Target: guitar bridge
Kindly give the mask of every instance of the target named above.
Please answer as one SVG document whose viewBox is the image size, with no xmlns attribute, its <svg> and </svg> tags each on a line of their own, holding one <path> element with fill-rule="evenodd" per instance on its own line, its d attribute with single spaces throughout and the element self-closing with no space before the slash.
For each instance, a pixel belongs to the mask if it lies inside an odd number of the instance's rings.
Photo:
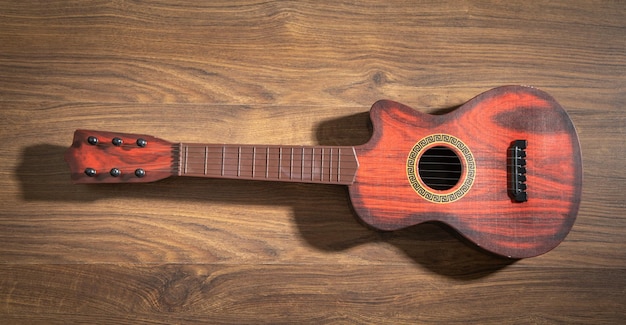
<svg viewBox="0 0 626 325">
<path fill-rule="evenodd" d="M 527 201 L 527 195 L 526 191 L 527 187 L 526 182 L 526 154 L 527 140 L 514 140 L 508 150 L 508 164 L 509 184 L 508 188 L 509 196 L 516 202 L 523 202 Z"/>
</svg>

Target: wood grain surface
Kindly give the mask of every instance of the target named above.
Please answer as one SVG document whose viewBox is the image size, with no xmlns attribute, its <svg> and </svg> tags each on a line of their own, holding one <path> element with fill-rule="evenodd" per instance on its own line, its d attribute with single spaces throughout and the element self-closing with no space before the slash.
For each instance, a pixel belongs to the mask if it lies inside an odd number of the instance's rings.
<svg viewBox="0 0 626 325">
<path fill-rule="evenodd" d="M 0 10 L 0 316 L 2 323 L 166 323 L 617 323 L 626 319 L 626 192 L 623 146 L 626 135 L 626 4 L 620 1 L 326 1 L 1 1 Z M 351 209 L 343 186 L 187 178 L 170 179 L 150 184 L 72 185 L 63 156 L 77 128 L 148 134 L 181 142 L 304 145 L 358 145 L 369 139 L 367 110 L 377 99 L 392 99 L 427 113 L 443 113 L 488 89 L 505 84 L 533 85 L 549 93 L 567 110 L 578 130 L 583 154 L 584 186 L 580 212 L 570 234 L 561 245 L 544 256 L 516 261 L 497 258 L 469 246 L 451 230 L 436 224 L 426 224 L 395 232 L 376 232 L 358 223 Z"/>
</svg>

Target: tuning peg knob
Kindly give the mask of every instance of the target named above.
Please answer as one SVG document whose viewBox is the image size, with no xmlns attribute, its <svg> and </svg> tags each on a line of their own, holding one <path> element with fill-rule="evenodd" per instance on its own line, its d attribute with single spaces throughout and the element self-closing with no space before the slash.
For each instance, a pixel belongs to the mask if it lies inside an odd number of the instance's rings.
<svg viewBox="0 0 626 325">
<path fill-rule="evenodd" d="M 95 169 L 91 168 L 86 168 L 84 172 L 87 176 L 92 177 L 96 176 L 97 173 Z"/>
<path fill-rule="evenodd" d="M 92 145 L 96 145 L 98 142 L 98 138 L 94 136 L 90 136 L 87 138 L 87 142 Z"/>
<path fill-rule="evenodd" d="M 136 144 L 140 147 L 145 147 L 147 145 L 147 141 L 145 139 L 141 138 L 139 138 L 138 140 L 137 138 Z"/>
<path fill-rule="evenodd" d="M 112 143 L 116 146 L 121 146 L 123 144 L 123 140 L 121 138 L 117 137 L 116 137 L 112 139 Z"/>
<path fill-rule="evenodd" d="M 139 168 L 137 169 L 136 169 L 134 173 L 136 177 L 140 178 L 144 177 L 146 173 L 144 169 Z"/>
<path fill-rule="evenodd" d="M 114 177 L 117 177 L 121 175 L 121 171 L 117 168 L 112 168 L 110 171 L 110 175 Z"/>
</svg>

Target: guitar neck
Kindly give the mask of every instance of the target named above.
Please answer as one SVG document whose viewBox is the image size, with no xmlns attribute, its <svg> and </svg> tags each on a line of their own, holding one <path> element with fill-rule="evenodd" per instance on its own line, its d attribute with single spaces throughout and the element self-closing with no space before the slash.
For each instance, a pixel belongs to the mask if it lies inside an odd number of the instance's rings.
<svg viewBox="0 0 626 325">
<path fill-rule="evenodd" d="M 269 145 L 265 146 L 253 145 L 228 145 L 179 143 L 175 150 L 174 157 L 178 156 L 178 176 L 184 176 L 275 181 L 336 184 L 348 185 L 353 184 L 358 167 L 358 163 L 354 148 L 349 146 L 285 146 Z"/>
<path fill-rule="evenodd" d="M 354 147 L 346 146 L 328 146 L 228 145 L 185 143 L 172 143 L 152 136 L 135 134 L 87 130 L 76 130 L 72 146 L 66 151 L 65 158 L 69 165 L 74 183 L 99 183 L 152 182 L 172 176 L 182 176 L 296 182 L 351 185 L 355 179 L 358 163 Z"/>
</svg>

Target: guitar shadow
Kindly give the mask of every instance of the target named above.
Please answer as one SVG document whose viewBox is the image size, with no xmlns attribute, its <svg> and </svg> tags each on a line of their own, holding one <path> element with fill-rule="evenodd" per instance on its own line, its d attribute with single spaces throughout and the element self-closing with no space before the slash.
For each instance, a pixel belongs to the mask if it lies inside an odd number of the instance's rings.
<svg viewBox="0 0 626 325">
<path fill-rule="evenodd" d="M 379 243 L 384 243 L 401 250 L 416 263 L 436 273 L 463 280 L 484 277 L 511 264 L 515 261 L 490 254 L 476 247 L 447 226 L 435 223 L 427 223 L 392 232 L 382 232 L 371 229 L 359 223 L 350 203 L 347 188 L 343 186 L 235 180 L 176 177 L 153 183 L 133 184 L 114 184 L 74 185 L 70 183 L 70 175 L 63 157 L 66 147 L 43 144 L 25 148 L 22 154 L 22 162 L 15 168 L 24 201 L 45 201 L 88 202 L 109 198 L 128 197 L 141 197 L 185 201 L 192 200 L 240 205 L 287 205 L 293 208 L 296 225 L 305 242 L 318 250 L 336 252 Z M 371 133 L 368 114 L 364 113 L 322 122 L 317 128 L 317 140 L 320 145 L 357 145 L 367 141 Z M 363 249 L 360 253 L 374 261 L 381 252 L 372 250 L 371 256 L 367 256 L 369 250 Z"/>
</svg>

